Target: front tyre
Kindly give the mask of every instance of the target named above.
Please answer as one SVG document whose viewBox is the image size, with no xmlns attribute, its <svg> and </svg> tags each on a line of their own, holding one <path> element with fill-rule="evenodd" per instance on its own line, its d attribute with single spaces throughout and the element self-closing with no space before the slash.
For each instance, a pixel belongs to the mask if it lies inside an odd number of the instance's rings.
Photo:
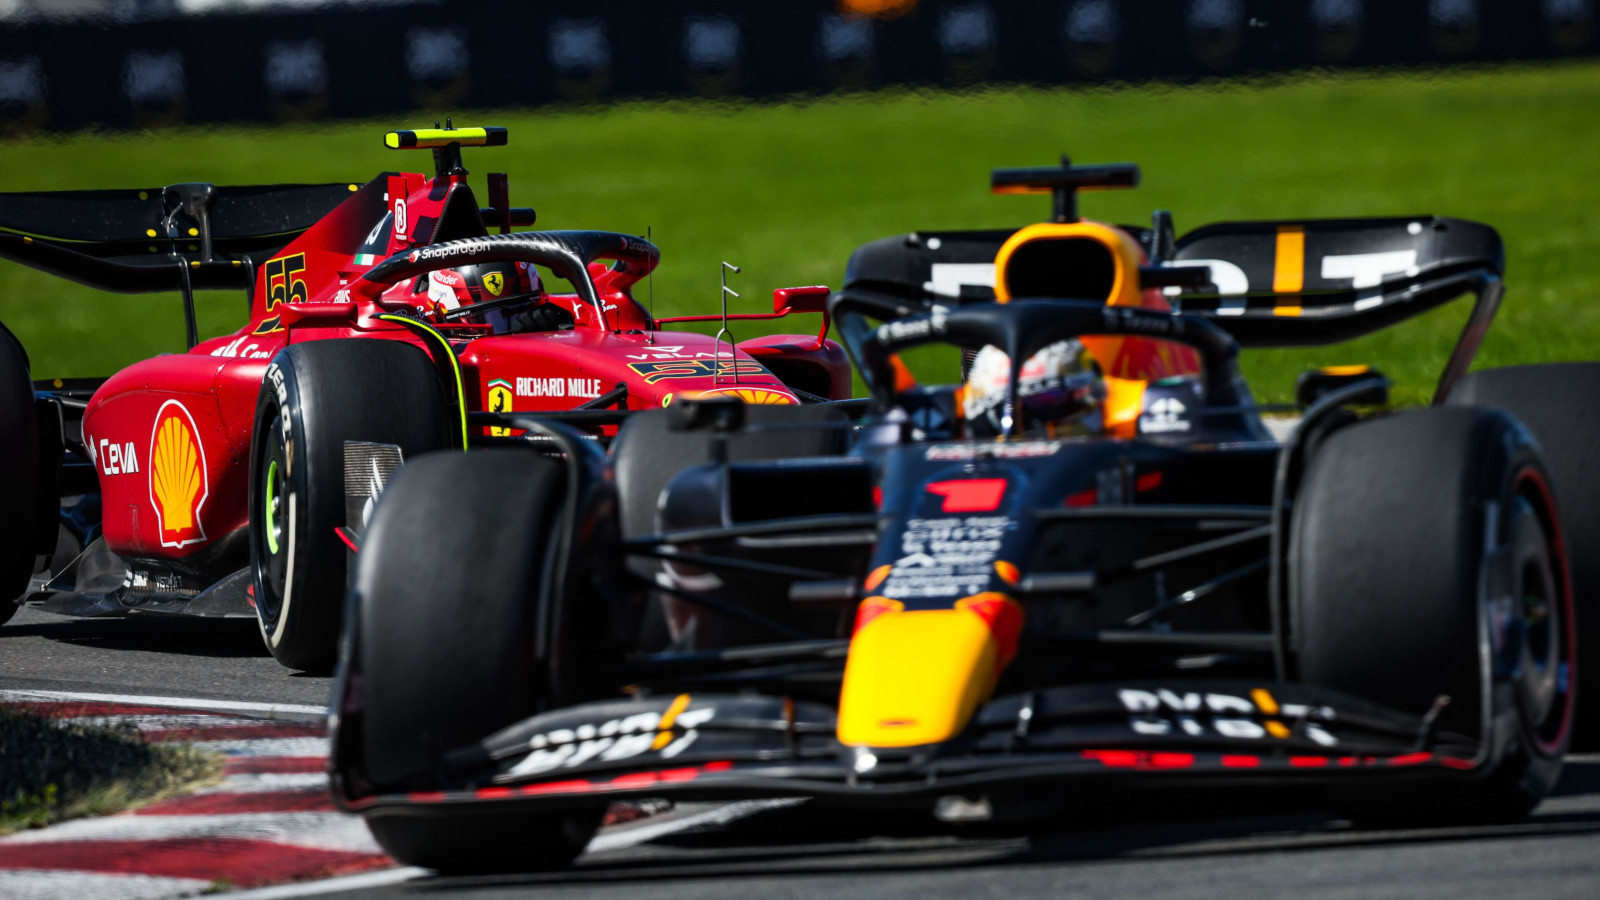
<svg viewBox="0 0 1600 900">
<path fill-rule="evenodd" d="M 1502 412 L 1474 408 L 1423 409 L 1353 424 L 1330 435 L 1310 459 L 1294 512 L 1289 553 L 1291 632 L 1300 677 L 1305 683 L 1338 690 L 1422 717 L 1441 696 L 1450 698 L 1437 717 L 1437 731 L 1485 741 L 1483 765 L 1479 772 L 1376 787 L 1349 785 L 1334 795 L 1335 805 L 1361 822 L 1384 824 L 1507 820 L 1529 813 L 1554 785 L 1571 735 L 1576 667 L 1570 582 L 1557 514 L 1538 450 L 1525 428 Z"/>
<path fill-rule="evenodd" d="M 378 505 L 361 551 L 354 597 L 360 608 L 350 651 L 361 681 L 360 771 L 376 790 L 387 793 L 438 789 L 439 762 L 449 753 L 550 707 L 550 661 L 533 652 L 543 621 L 541 606 L 553 564 L 566 480 L 562 466 L 527 449 L 432 454 L 402 468 Z M 531 871 L 561 866 L 580 853 L 598 826 L 605 805 L 604 801 L 557 812 L 475 805 L 466 809 L 386 810 L 367 814 L 368 827 L 384 850 L 400 862 L 460 874 Z"/>
<path fill-rule="evenodd" d="M 346 582 L 346 551 L 334 531 L 345 523 L 344 442 L 365 441 L 399 445 L 405 459 L 443 446 L 448 432 L 438 378 L 426 353 L 409 343 L 377 339 L 347 339 L 294 344 L 281 351 L 269 365 L 259 394 L 252 439 L 250 496 L 251 552 L 255 572 L 254 603 L 265 642 L 275 658 L 288 668 L 320 672 L 330 670 L 336 661 Z"/>
</svg>

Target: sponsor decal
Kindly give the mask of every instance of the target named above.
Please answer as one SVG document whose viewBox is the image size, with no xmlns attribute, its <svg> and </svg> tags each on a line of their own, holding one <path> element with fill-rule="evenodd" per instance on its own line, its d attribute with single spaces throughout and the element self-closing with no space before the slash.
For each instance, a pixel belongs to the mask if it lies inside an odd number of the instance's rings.
<svg viewBox="0 0 1600 900">
<path fill-rule="evenodd" d="M 1004 495 L 1007 483 L 1005 478 L 989 478 L 985 479 L 963 479 L 929 483 L 926 488 L 927 492 L 943 498 L 941 512 L 952 513 L 992 511 L 998 507 Z"/>
<path fill-rule="evenodd" d="M 945 307 L 935 305 L 927 317 L 921 317 L 905 320 L 898 320 L 885 323 L 877 329 L 877 339 L 880 344 L 896 343 L 945 333 L 947 328 L 946 321 L 948 313 Z"/>
<path fill-rule="evenodd" d="M 712 397 L 728 396 L 737 398 L 748 404 L 757 405 L 792 405 L 796 402 L 789 395 L 775 391 L 755 388 L 729 388 L 723 389 L 703 391 L 698 396 L 702 399 Z"/>
<path fill-rule="evenodd" d="M 212 351 L 210 355 L 217 357 L 234 358 L 260 359 L 271 358 L 272 351 L 261 349 L 258 342 L 246 342 L 255 335 L 247 335 L 235 339 L 227 344 Z M 270 321 L 277 322 L 275 317 Z"/>
<path fill-rule="evenodd" d="M 684 352 L 684 345 L 659 345 L 646 348 L 639 354 L 625 354 L 626 359 L 660 361 L 680 359 L 715 359 L 719 355 L 714 351 L 700 351 Z"/>
<path fill-rule="evenodd" d="M 429 301 L 434 304 L 435 310 L 454 310 L 459 308 L 460 304 L 456 291 L 457 286 L 462 284 L 462 280 L 454 272 L 440 271 L 430 272 L 427 279 L 427 289 Z"/>
<path fill-rule="evenodd" d="M 477 248 L 473 246 L 462 247 L 434 246 L 412 251 L 407 257 L 408 261 L 415 262 L 425 260 L 444 259 L 458 255 L 470 253 Z"/>
<path fill-rule="evenodd" d="M 513 395 L 513 389 L 510 382 L 503 380 L 495 380 L 490 382 L 485 409 L 490 412 L 510 412 L 514 410 Z M 508 428 L 491 426 L 489 430 L 490 435 L 500 437 L 509 436 L 512 429 Z"/>
<path fill-rule="evenodd" d="M 499 297 L 504 288 L 504 277 L 502 273 L 496 272 L 489 272 L 484 275 L 482 279 L 483 286 L 488 293 L 494 297 Z"/>
<path fill-rule="evenodd" d="M 1190 691 L 1180 692 L 1162 688 L 1154 690 L 1121 689 L 1117 697 L 1129 714 L 1128 724 L 1135 733 L 1150 735 L 1218 736 L 1244 740 L 1272 738 L 1287 739 L 1297 730 L 1321 746 L 1334 746 L 1340 742 L 1322 726 L 1336 718 L 1330 707 L 1313 707 L 1297 704 L 1281 704 L 1265 689 L 1251 690 L 1249 698 L 1219 693 Z M 1285 724 L 1284 719 L 1293 722 L 1293 728 Z"/>
<path fill-rule="evenodd" d="M 574 377 L 516 377 L 515 382 L 515 395 L 521 397 L 566 397 L 590 399 L 602 396 L 601 379 Z"/>
<path fill-rule="evenodd" d="M 1007 516 L 971 516 L 943 518 L 915 518 L 908 520 L 901 539 L 902 556 L 893 563 L 879 594 L 892 599 L 958 597 L 975 595 L 987 589 L 993 571 L 993 562 L 1012 523 Z"/>
<path fill-rule="evenodd" d="M 1140 417 L 1138 427 L 1141 433 L 1152 434 L 1181 432 L 1189 432 L 1193 425 L 1187 416 L 1188 408 L 1180 399 L 1170 396 L 1155 399 Z"/>
<path fill-rule="evenodd" d="M 611 762 L 630 759 L 651 751 L 664 760 L 676 757 L 694 743 L 698 736 L 697 728 L 715 716 L 715 706 L 689 710 L 690 694 L 678 695 L 664 712 L 643 712 L 593 723 L 536 734 L 529 741 L 529 755 L 505 774 L 513 776 L 543 773 L 558 768 L 573 768 L 594 761 Z"/>
<path fill-rule="evenodd" d="M 178 548 L 206 541 L 200 514 L 208 495 L 204 450 L 191 414 L 179 400 L 168 400 L 159 408 L 152 431 L 150 451 L 147 458 L 150 471 L 150 498 L 157 512 L 161 546 Z"/>
<path fill-rule="evenodd" d="M 1059 441 L 1030 441 L 1011 444 L 987 444 L 938 445 L 928 448 L 924 457 L 930 461 L 958 461 L 974 459 L 980 456 L 997 459 L 1020 459 L 1050 456 L 1057 452 L 1063 444 Z"/>
<path fill-rule="evenodd" d="M 630 363 L 628 367 L 644 378 L 646 384 L 654 384 L 662 380 L 673 379 L 712 377 L 765 376 L 770 375 L 759 363 L 752 360 L 737 360 L 679 359 L 670 361 L 635 363 Z"/>
<path fill-rule="evenodd" d="M 99 464 L 101 473 L 108 475 L 131 474 L 140 472 L 136 454 L 135 445 L 131 442 L 116 443 L 103 438 L 99 440 L 97 449 L 94 441 L 91 437 L 87 442 L 95 459 Z"/>
</svg>

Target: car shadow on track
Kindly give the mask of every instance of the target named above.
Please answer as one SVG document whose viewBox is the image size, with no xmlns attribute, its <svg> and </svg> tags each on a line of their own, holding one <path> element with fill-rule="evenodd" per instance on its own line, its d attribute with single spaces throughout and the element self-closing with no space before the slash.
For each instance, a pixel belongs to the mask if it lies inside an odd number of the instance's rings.
<svg viewBox="0 0 1600 900">
<path fill-rule="evenodd" d="M 405 884 L 404 893 L 512 886 L 649 883 L 669 879 L 718 879 L 832 873 L 847 870 L 865 875 L 1024 864 L 1088 862 L 1121 859 L 1176 859 L 1436 843 L 1600 834 L 1600 755 L 1570 760 L 1562 780 L 1542 809 L 1526 821 L 1501 825 L 1383 830 L 1359 830 L 1322 807 L 1316 792 L 1272 789 L 1124 791 L 1072 804 L 1050 819 L 955 827 L 924 816 L 806 806 L 767 810 L 721 828 L 672 834 L 635 848 L 587 857 L 566 871 L 514 877 L 428 878 Z"/>
<path fill-rule="evenodd" d="M 254 619 L 212 619 L 170 616 L 139 615 L 124 617 L 37 620 L 11 624 L 0 629 L 0 647 L 7 640 L 33 637 L 85 647 L 219 658 L 259 657 L 269 655 Z"/>
</svg>

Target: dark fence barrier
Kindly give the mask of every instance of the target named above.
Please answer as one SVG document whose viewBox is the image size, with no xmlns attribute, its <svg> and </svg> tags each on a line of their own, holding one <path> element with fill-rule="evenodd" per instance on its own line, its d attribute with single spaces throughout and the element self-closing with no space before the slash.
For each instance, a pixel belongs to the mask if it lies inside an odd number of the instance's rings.
<svg viewBox="0 0 1600 900">
<path fill-rule="evenodd" d="M 714 0 L 605 4 L 516 0 L 448 0 L 442 3 L 295 14 L 216 15 L 107 26 L 92 23 L 14 27 L 0 33 L 0 131 L 140 126 L 170 122 L 281 121 L 385 115 L 420 109 L 439 114 L 462 107 L 508 107 L 643 96 L 763 97 L 860 89 L 889 84 L 970 86 L 993 82 L 1053 84 L 1152 79 L 1188 79 L 1304 68 L 1448 64 L 1595 54 L 1597 0 L 818 0 Z"/>
</svg>

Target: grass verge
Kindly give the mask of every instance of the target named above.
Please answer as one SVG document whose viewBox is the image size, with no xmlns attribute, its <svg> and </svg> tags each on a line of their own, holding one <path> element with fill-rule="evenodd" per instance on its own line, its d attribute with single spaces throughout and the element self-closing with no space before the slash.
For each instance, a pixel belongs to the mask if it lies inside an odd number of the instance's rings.
<svg viewBox="0 0 1600 900">
<path fill-rule="evenodd" d="M 107 815 L 196 788 L 219 778 L 222 757 L 186 744 L 146 744 L 131 723 L 102 725 L 51 719 L 28 711 L 0 706 L 0 835 L 74 818 Z"/>
<path fill-rule="evenodd" d="M 964 92 L 901 89 L 780 103 L 630 102 L 598 107 L 454 112 L 457 122 L 508 125 L 510 146 L 468 152 L 476 188 L 490 170 L 512 173 L 512 201 L 538 208 L 540 227 L 652 231 L 664 259 L 652 282 L 656 311 L 667 316 L 715 309 L 720 261 L 742 265 L 735 311 L 760 311 L 771 287 L 817 283 L 838 286 L 849 252 L 865 241 L 918 229 L 1014 227 L 1045 218 L 1048 204 L 1039 197 L 991 197 L 987 188 L 991 167 L 1050 164 L 1064 150 L 1082 162 L 1136 161 L 1144 167 L 1139 190 L 1085 195 L 1083 214 L 1113 222 L 1147 223 L 1152 209 L 1172 209 L 1181 232 L 1217 220 L 1440 214 L 1489 222 L 1506 238 L 1508 296 L 1478 358 L 1480 366 L 1593 358 L 1600 341 L 1600 154 L 1600 60 L 1471 68 L 1318 73 L 1173 86 L 1021 87 Z M 432 170 L 428 156 L 382 150 L 380 133 L 437 117 L 431 111 L 378 122 L 335 122 L 296 127 L 178 127 L 156 132 L 42 137 L 1 145 L 0 191 L 150 187 L 197 179 L 224 184 L 363 181 L 386 169 Z M 7 262 L 0 265 L 0 320 L 21 338 L 33 358 L 35 376 L 103 375 L 153 353 L 181 349 L 182 315 L 175 297 L 113 297 Z M 1346 345 L 1246 353 L 1242 364 L 1260 400 L 1291 400 L 1295 375 L 1308 366 L 1371 362 L 1395 379 L 1400 402 L 1425 401 L 1467 314 L 1462 302 Z M 230 292 L 200 298 L 200 330 L 208 335 L 238 328 L 246 316 L 243 298 Z M 741 321 L 735 337 L 755 337 L 763 326 Z M 953 374 L 952 354 L 943 355 L 949 372 L 917 371 L 925 380 Z"/>
</svg>

